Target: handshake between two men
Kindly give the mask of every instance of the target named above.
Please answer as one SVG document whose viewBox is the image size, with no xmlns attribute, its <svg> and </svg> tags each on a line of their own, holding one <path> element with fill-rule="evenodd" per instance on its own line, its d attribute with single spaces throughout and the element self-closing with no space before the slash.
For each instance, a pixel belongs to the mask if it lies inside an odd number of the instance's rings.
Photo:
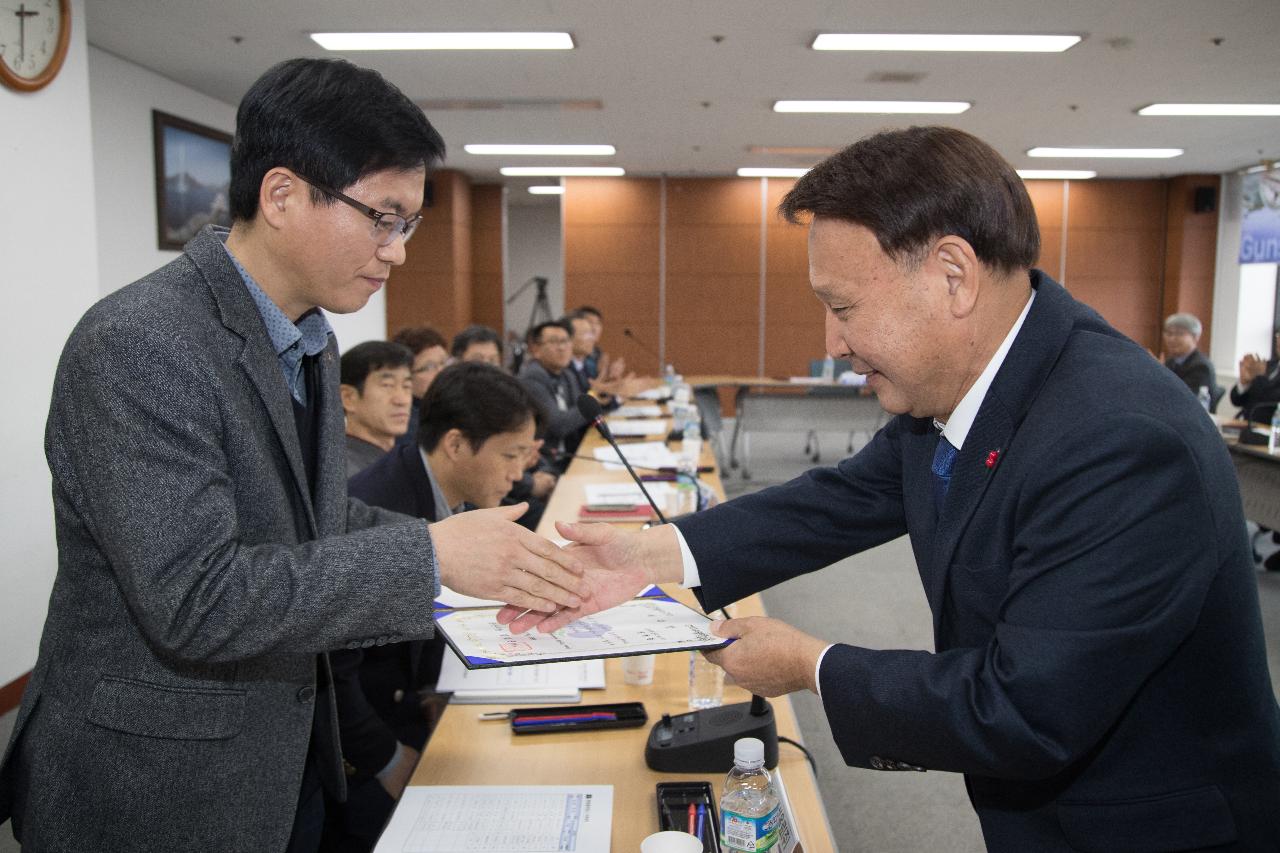
<svg viewBox="0 0 1280 853">
<path fill-rule="evenodd" d="M 517 634 L 535 629 L 547 634 L 583 617 L 614 607 L 632 598 L 649 585 L 679 583 L 684 579 L 684 563 L 676 530 L 670 524 L 641 531 L 622 531 L 607 524 L 556 524 L 557 530 L 570 544 L 564 548 L 513 523 L 524 512 L 524 504 L 463 513 L 430 525 L 443 584 L 458 592 L 509 603 L 499 611 L 498 621 Z M 706 654 L 742 687 L 760 696 L 776 696 L 806 688 L 815 690 L 816 663 L 828 644 L 773 618 L 751 617 L 713 622 L 710 629 L 720 637 L 735 638 L 736 642 Z"/>
</svg>

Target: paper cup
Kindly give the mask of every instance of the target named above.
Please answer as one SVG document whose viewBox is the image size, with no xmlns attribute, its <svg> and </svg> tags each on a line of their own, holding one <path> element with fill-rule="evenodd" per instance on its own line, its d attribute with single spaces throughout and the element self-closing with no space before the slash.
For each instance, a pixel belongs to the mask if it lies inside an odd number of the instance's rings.
<svg viewBox="0 0 1280 853">
<path fill-rule="evenodd" d="M 703 842 L 696 837 L 688 833 L 675 831 L 663 831 L 648 836 L 641 842 L 640 849 L 641 853 L 703 853 Z"/>
<path fill-rule="evenodd" d="M 625 683 L 632 685 L 647 685 L 652 684 L 655 666 L 655 655 L 636 655 L 623 657 L 621 661 Z"/>
</svg>

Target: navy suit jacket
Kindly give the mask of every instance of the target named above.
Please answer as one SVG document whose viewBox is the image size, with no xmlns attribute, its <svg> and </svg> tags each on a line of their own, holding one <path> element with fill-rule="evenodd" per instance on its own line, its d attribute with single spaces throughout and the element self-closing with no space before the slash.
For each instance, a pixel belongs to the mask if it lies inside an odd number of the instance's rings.
<svg viewBox="0 0 1280 853">
<path fill-rule="evenodd" d="M 834 737 L 848 765 L 887 770 L 935 769 L 962 772 L 991 851 L 1154 851 L 1198 849 L 1275 850 L 1280 841 L 1280 715 L 1268 673 L 1255 578 L 1234 470 L 1220 435 L 1178 378 L 1039 271 L 1031 272 L 1037 297 L 958 454 L 940 518 L 934 508 L 930 466 L 939 437 L 928 420 L 896 416 L 857 456 L 677 522 L 699 564 L 702 604 L 712 609 L 907 533 L 933 617 L 936 653 L 837 646 L 826 652 L 819 673 L 821 695 Z M 1124 395 L 1099 394 L 1102 387 L 1126 388 Z"/>
</svg>

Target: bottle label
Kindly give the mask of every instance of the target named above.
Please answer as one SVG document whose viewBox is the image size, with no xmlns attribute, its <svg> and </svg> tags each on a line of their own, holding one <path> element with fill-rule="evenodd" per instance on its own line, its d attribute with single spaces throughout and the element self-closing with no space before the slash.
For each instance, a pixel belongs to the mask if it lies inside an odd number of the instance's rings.
<svg viewBox="0 0 1280 853">
<path fill-rule="evenodd" d="M 781 807 L 775 806 L 768 814 L 758 817 L 750 817 L 726 810 L 722 810 L 722 841 L 725 848 L 732 851 L 749 851 L 755 853 L 772 850 L 779 841 L 779 826 L 782 816 Z"/>
</svg>

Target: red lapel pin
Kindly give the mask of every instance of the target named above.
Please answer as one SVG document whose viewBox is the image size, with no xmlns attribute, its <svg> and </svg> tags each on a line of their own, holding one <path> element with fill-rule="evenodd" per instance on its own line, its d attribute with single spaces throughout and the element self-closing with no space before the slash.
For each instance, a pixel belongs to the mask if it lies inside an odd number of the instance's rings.
<svg viewBox="0 0 1280 853">
<path fill-rule="evenodd" d="M 989 452 L 986 458 L 985 465 L 988 469 L 993 469 L 996 465 L 999 459 L 1000 454 L 1000 450 L 996 449 Z"/>
</svg>

